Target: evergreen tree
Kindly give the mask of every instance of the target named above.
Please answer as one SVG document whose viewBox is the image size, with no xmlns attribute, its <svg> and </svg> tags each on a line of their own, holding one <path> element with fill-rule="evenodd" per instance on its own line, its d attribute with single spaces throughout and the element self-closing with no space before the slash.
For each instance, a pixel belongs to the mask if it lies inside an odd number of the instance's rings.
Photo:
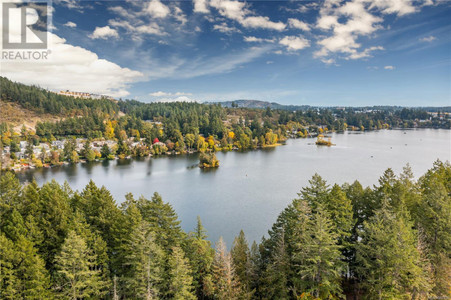
<svg viewBox="0 0 451 300">
<path fill-rule="evenodd" d="M 198 215 L 196 230 L 190 233 L 188 238 L 185 252 L 191 265 L 193 279 L 193 283 L 196 289 L 196 294 L 199 299 L 203 299 L 212 293 L 208 290 L 212 287 L 211 280 L 211 268 L 214 256 L 214 249 L 212 249 L 210 241 L 208 241 L 206 231 L 202 224 L 199 216 Z"/>
<path fill-rule="evenodd" d="M 337 241 L 338 236 L 334 229 L 333 225 L 322 205 L 316 207 L 317 211 L 312 216 L 304 230 L 300 230 L 300 235 L 297 253 L 296 254 L 300 263 L 299 268 L 299 275 L 306 286 L 304 291 L 311 293 L 314 297 L 318 297 L 322 299 L 332 297 L 341 296 L 340 277 L 343 267 L 341 260 L 341 255 Z"/>
<path fill-rule="evenodd" d="M 99 280 L 101 282 L 100 271 L 95 268 L 96 257 L 88 247 L 83 239 L 73 231 L 70 231 L 62 246 L 61 251 L 55 258 L 58 277 L 60 283 L 57 289 L 63 297 L 70 299 L 88 298 L 98 295 Z"/>
<path fill-rule="evenodd" d="M 164 256 L 164 253 L 156 243 L 148 223 L 143 220 L 131 233 L 128 245 L 128 253 L 123 262 L 126 271 L 124 280 L 125 297 L 136 297 L 142 299 L 159 299 L 161 294 L 161 283 L 163 270 L 161 267 Z"/>
<path fill-rule="evenodd" d="M 110 149 L 106 143 L 104 143 L 101 148 L 101 154 L 102 158 L 107 158 L 109 157 L 111 153 Z"/>
<path fill-rule="evenodd" d="M 424 281 L 426 276 L 421 267 L 421 260 L 416 243 L 415 233 L 412 230 L 412 224 L 401 214 L 395 215 L 386 201 L 382 206 L 369 221 L 365 221 L 363 231 L 361 235 L 362 239 L 357 246 L 357 253 L 358 273 L 363 281 L 362 285 L 366 290 L 366 297 L 369 299 L 399 299 L 406 298 L 421 287 L 425 287 Z"/>
<path fill-rule="evenodd" d="M 250 292 L 250 288 L 249 275 L 251 266 L 250 264 L 250 260 L 249 247 L 244 234 L 243 230 L 241 230 L 238 236 L 234 240 L 233 245 L 231 251 L 232 260 L 235 267 L 235 272 L 242 286 L 244 291 Z"/>
<path fill-rule="evenodd" d="M 230 300 L 239 299 L 239 297 L 242 293 L 239 282 L 236 276 L 232 258 L 229 252 L 227 251 L 225 243 L 222 236 L 216 244 L 216 251 L 215 256 L 213 261 L 212 270 L 213 292 L 216 299 L 223 300 Z"/>
<path fill-rule="evenodd" d="M 451 253 L 451 209 L 450 182 L 451 166 L 440 162 L 436 162 L 433 169 L 429 170 L 420 180 L 421 198 L 418 208 L 417 222 L 419 226 L 424 233 L 424 240 L 427 246 L 427 252 L 433 268 L 433 282 L 434 286 L 433 293 L 440 296 L 448 294 L 451 288 L 451 259 L 449 254 Z"/>
<path fill-rule="evenodd" d="M 171 295 L 171 299 L 180 300 L 185 300 L 183 299 L 192 300 L 197 299 L 193 291 L 193 279 L 191 275 L 191 271 L 188 260 L 185 257 L 182 249 L 178 247 L 174 247 L 172 250 L 172 255 L 169 259 L 170 275 L 170 285 L 169 290 Z"/>
<path fill-rule="evenodd" d="M 267 296 L 272 299 L 289 299 L 289 281 L 288 281 L 290 274 L 290 260 L 287 251 L 285 241 L 284 232 L 282 231 L 279 235 L 274 249 L 271 254 L 271 261 L 268 266 L 266 272 L 266 278 L 265 283 L 268 285 L 263 289 L 267 292 Z"/>
<path fill-rule="evenodd" d="M 70 208 L 70 199 L 66 190 L 55 181 L 51 181 L 51 182 L 44 184 L 39 191 L 39 208 L 36 214 L 37 218 L 36 218 L 39 230 L 42 232 L 42 242 L 37 246 L 41 255 L 45 261 L 47 269 L 53 271 L 54 257 L 59 252 L 69 230 L 71 209 Z"/>
</svg>

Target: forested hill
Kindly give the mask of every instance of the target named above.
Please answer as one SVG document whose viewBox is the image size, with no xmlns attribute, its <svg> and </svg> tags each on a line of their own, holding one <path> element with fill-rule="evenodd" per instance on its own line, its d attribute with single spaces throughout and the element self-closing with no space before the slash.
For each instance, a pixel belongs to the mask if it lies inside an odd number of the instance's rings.
<svg viewBox="0 0 451 300">
<path fill-rule="evenodd" d="M 249 108 L 265 109 L 269 107 L 271 109 L 276 109 L 293 111 L 298 110 L 306 110 L 313 109 L 313 107 L 309 105 L 284 105 L 274 102 L 270 102 L 258 100 L 235 100 L 233 101 L 210 102 L 205 103 L 221 104 L 221 106 L 226 107 Z"/>
<path fill-rule="evenodd" d="M 2 101 L 13 102 L 20 104 L 23 108 L 28 109 L 37 113 L 44 113 L 56 115 L 61 117 L 87 115 L 91 113 L 100 112 L 111 114 L 116 114 L 119 110 L 119 108 L 115 101 L 112 101 L 108 99 L 84 99 L 61 95 L 36 86 L 32 86 L 14 82 L 4 77 L 0 77 L 0 95 Z"/>
<path fill-rule="evenodd" d="M 318 109 L 328 109 L 332 110 L 341 109 L 345 109 L 349 111 L 378 111 L 393 112 L 400 111 L 408 107 L 398 106 L 371 106 L 355 107 L 333 106 L 323 106 L 301 105 L 287 105 L 281 104 L 274 102 L 270 102 L 258 100 L 247 100 L 243 99 L 241 100 L 226 101 L 216 102 L 215 101 L 209 102 L 204 102 L 207 104 L 219 104 L 224 107 L 228 107 L 230 108 L 234 107 L 241 108 L 250 108 L 265 109 L 269 107 L 271 109 L 278 110 L 295 111 L 300 110 L 304 111 Z M 442 112 L 451 113 L 451 106 L 437 107 L 432 107 L 427 106 L 423 107 L 409 108 L 428 112 Z"/>
<path fill-rule="evenodd" d="M 287 133 L 304 131 L 315 132 L 320 128 L 335 131 L 343 131 L 349 128 L 353 130 L 371 130 L 385 128 L 412 128 L 416 127 L 443 128 L 451 128 L 451 122 L 449 115 L 442 112 L 430 113 L 423 109 L 391 107 L 375 107 L 370 109 L 352 108 L 317 108 L 305 106 L 297 107 L 286 106 L 279 109 L 268 107 L 264 109 L 257 108 L 223 107 L 224 103 L 210 104 L 176 102 L 168 103 L 145 103 L 133 100 L 85 99 L 71 97 L 57 94 L 36 86 L 30 86 L 14 82 L 0 76 L 1 90 L 1 102 L 14 113 L 14 105 L 39 114 L 50 114 L 54 119 L 43 119 L 27 127 L 42 137 L 75 135 L 84 137 L 103 138 L 119 137 L 119 132 L 126 131 L 122 136 L 148 136 L 149 130 L 144 129 L 143 121 L 161 122 L 165 131 L 157 137 L 166 140 L 178 140 L 187 134 L 211 136 L 219 140 L 228 135 L 229 130 L 238 133 L 238 139 L 243 138 L 241 144 L 246 144 L 245 148 L 250 148 L 255 139 L 259 139 L 269 132 L 277 132 L 279 138 L 283 138 Z M 108 121 L 113 122 L 113 126 L 118 125 L 113 134 L 106 134 Z M 2 128 L 20 127 L 22 123 L 16 124 L 2 124 Z M 255 101 L 251 102 L 262 106 L 264 102 Z M 6 130 L 0 130 L 1 135 Z"/>
</svg>

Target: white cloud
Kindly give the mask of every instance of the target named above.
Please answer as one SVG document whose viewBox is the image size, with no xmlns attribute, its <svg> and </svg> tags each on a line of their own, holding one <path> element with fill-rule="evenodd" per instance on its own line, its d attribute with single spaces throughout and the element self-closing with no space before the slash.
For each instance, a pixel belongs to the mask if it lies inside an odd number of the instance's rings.
<svg viewBox="0 0 451 300">
<path fill-rule="evenodd" d="M 157 92 L 149 93 L 149 96 L 158 97 L 168 97 L 175 96 L 179 97 L 184 96 L 189 96 L 193 95 L 190 93 L 180 92 L 172 93 L 160 91 Z"/>
<path fill-rule="evenodd" d="M 170 102 L 197 102 L 197 100 L 190 98 L 186 96 L 179 96 L 181 97 L 171 98 L 161 98 L 154 101 L 153 102 L 167 103 Z"/>
<path fill-rule="evenodd" d="M 359 59 L 369 57 L 371 57 L 371 52 L 377 50 L 384 50 L 384 48 L 380 46 L 375 46 L 367 48 L 364 51 L 358 52 L 357 51 L 350 54 L 347 58 L 348 59 Z"/>
<path fill-rule="evenodd" d="M 64 24 L 64 26 L 73 28 L 77 27 L 76 23 L 69 21 L 68 22 Z"/>
<path fill-rule="evenodd" d="M 321 59 L 322 62 L 329 65 L 332 64 L 336 63 L 335 62 L 335 59 L 332 58 L 328 59 L 323 59 L 325 58 Z"/>
<path fill-rule="evenodd" d="M 289 18 L 288 21 L 289 26 L 292 28 L 300 29 L 304 31 L 309 31 L 311 30 L 309 25 L 306 23 L 297 19 L 291 18 Z"/>
<path fill-rule="evenodd" d="M 273 64 L 275 62 L 273 61 L 266 61 L 266 64 L 270 65 L 268 64 Z"/>
<path fill-rule="evenodd" d="M 416 12 L 416 9 L 413 5 L 411 0 L 366 0 L 366 2 L 370 3 L 370 9 L 372 8 L 376 8 L 380 9 L 382 13 L 387 14 L 397 14 L 398 16 L 402 16 L 408 14 Z"/>
<path fill-rule="evenodd" d="M 107 23 L 113 27 L 117 28 L 121 28 L 125 29 L 128 33 L 132 35 L 132 40 L 140 40 L 142 34 L 148 34 L 160 36 L 166 35 L 166 34 L 157 23 L 153 22 L 146 24 L 139 25 L 137 24 L 132 25 L 129 21 L 112 19 Z"/>
<path fill-rule="evenodd" d="M 216 30 L 223 33 L 230 34 L 234 32 L 241 32 L 241 31 L 234 27 L 230 27 L 224 22 L 220 24 L 216 24 L 213 26 L 213 30 Z"/>
<path fill-rule="evenodd" d="M 128 89 L 129 84 L 144 79 L 144 75 L 140 72 L 125 68 L 107 60 L 99 58 L 96 53 L 80 47 L 67 44 L 65 40 L 54 34 L 49 33 L 49 49 L 52 51 L 48 61 L 30 62 L 32 61 L 2 61 L 2 75 L 16 81 L 28 84 L 34 84 L 54 90 L 70 90 L 88 92 L 109 95 L 115 97 L 124 97 L 129 94 Z"/>
<path fill-rule="evenodd" d="M 158 0 L 151 0 L 148 5 L 146 11 L 148 14 L 154 18 L 166 18 L 170 13 L 170 8 L 165 5 Z"/>
<path fill-rule="evenodd" d="M 256 28 L 271 29 L 281 31 L 285 29 L 286 25 L 281 22 L 275 22 L 271 21 L 268 17 L 264 16 L 256 16 L 252 15 L 252 11 L 247 8 L 247 3 L 233 0 L 211 0 L 210 5 L 218 10 L 221 16 L 226 17 L 235 21 L 236 21 L 244 27 L 249 28 Z"/>
<path fill-rule="evenodd" d="M 419 41 L 426 42 L 431 42 L 437 39 L 436 38 L 435 36 L 427 36 L 429 37 L 424 37 L 419 39 Z"/>
<path fill-rule="evenodd" d="M 187 20 L 186 16 L 183 12 L 178 6 L 174 6 L 174 18 L 178 21 L 183 25 L 187 22 Z"/>
<path fill-rule="evenodd" d="M 263 16 L 250 16 L 245 18 L 240 22 L 244 27 L 251 28 L 257 28 L 270 29 L 278 31 L 282 31 L 286 28 L 285 24 L 281 22 L 276 22 L 270 21 L 269 17 Z"/>
<path fill-rule="evenodd" d="M 384 66 L 384 69 L 389 70 L 393 70 L 396 68 L 394 66 L 388 65 L 389 66 Z"/>
<path fill-rule="evenodd" d="M 84 8 L 91 8 L 87 6 L 85 7 L 83 4 L 83 7 L 80 3 L 80 1 L 74 0 L 56 0 L 55 2 L 61 5 L 65 5 L 66 7 L 70 9 L 74 9 L 79 11 L 82 12 Z"/>
<path fill-rule="evenodd" d="M 252 36 L 246 36 L 243 38 L 245 42 L 255 42 L 259 43 L 264 42 L 271 42 L 269 43 L 275 42 L 275 39 L 269 39 L 259 38 Z"/>
<path fill-rule="evenodd" d="M 88 36 L 92 39 L 106 39 L 110 37 L 118 38 L 119 37 L 118 32 L 114 29 L 108 26 L 104 26 L 106 27 L 96 27 L 93 33 Z"/>
<path fill-rule="evenodd" d="M 292 36 L 287 36 L 285 37 L 279 41 L 279 44 L 286 46 L 288 50 L 292 51 L 295 50 L 300 50 L 306 48 L 310 46 L 310 42 L 306 39 L 302 37 Z"/>
<path fill-rule="evenodd" d="M 347 59 L 357 59 L 370 56 L 370 52 L 374 50 L 381 50 L 382 48 L 378 46 L 371 47 L 361 51 L 357 50 L 362 46 L 357 42 L 358 36 L 369 36 L 382 27 L 380 24 L 384 19 L 376 16 L 369 12 L 372 1 L 366 0 L 355 0 L 343 3 L 332 0 L 325 1 L 320 11 L 320 15 L 316 24 L 318 28 L 327 31 L 332 30 L 332 35 L 321 39 L 317 43 L 322 47 L 314 53 L 315 57 L 323 58 L 332 53 L 341 53 L 345 54 Z M 382 3 L 372 6 L 377 8 L 381 7 Z"/>
<path fill-rule="evenodd" d="M 209 13 L 208 5 L 207 0 L 194 0 L 194 12 L 197 13 Z"/>
</svg>

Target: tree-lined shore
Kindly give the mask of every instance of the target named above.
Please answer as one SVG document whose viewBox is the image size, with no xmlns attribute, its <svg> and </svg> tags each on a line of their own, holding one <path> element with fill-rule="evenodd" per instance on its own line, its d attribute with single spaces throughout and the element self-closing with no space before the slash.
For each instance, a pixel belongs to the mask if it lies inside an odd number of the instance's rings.
<svg viewBox="0 0 451 300">
<path fill-rule="evenodd" d="M 1 92 L 1 102 L 12 103 L 36 114 L 49 115 L 57 119 L 49 121 L 44 118 L 33 126 L 27 125 L 25 119 L 16 124 L 0 122 L 0 164 L 2 169 L 20 169 L 95 160 L 197 152 L 208 152 L 237 150 L 241 151 L 276 146 L 290 138 L 299 138 L 312 137 L 330 132 L 359 131 L 399 128 L 450 128 L 451 122 L 448 108 L 428 110 L 415 108 L 381 107 L 354 108 L 335 107 L 325 108 L 304 106 L 298 110 L 241 108 L 235 107 L 222 107 L 220 103 L 145 103 L 132 100 L 90 99 L 78 98 L 57 94 L 41 88 L 13 82 L 0 76 Z M 15 112 L 4 112 L 10 114 Z"/>
</svg>

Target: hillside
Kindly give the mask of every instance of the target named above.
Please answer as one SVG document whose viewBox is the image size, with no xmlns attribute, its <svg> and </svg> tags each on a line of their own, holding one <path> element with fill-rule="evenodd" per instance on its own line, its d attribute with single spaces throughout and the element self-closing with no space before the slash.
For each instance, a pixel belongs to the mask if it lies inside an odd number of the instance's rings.
<svg viewBox="0 0 451 300">
<path fill-rule="evenodd" d="M 0 99 L 0 120 L 11 125 L 16 132 L 19 132 L 23 124 L 28 130 L 33 130 L 34 132 L 37 123 L 45 121 L 51 122 L 55 122 L 60 119 L 58 116 L 46 113 L 39 113 L 29 109 L 27 109 L 16 103 L 12 102 L 7 102 Z"/>
<path fill-rule="evenodd" d="M 86 115 L 96 112 L 115 114 L 119 111 L 119 107 L 115 101 L 107 99 L 84 99 L 61 95 L 33 85 L 27 85 L 11 81 L 4 77 L 0 77 L 0 98 L 2 101 L 19 104 L 23 108 L 33 111 L 39 114 L 45 113 L 55 115 L 62 117 Z"/>
</svg>

